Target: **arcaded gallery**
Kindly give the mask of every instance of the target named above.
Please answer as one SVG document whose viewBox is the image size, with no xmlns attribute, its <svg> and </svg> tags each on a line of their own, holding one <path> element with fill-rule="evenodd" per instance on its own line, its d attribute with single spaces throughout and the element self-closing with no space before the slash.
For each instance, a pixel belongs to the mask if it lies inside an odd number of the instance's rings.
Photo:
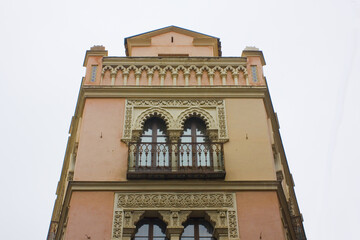
<svg viewBox="0 0 360 240">
<path fill-rule="evenodd" d="M 293 179 L 290 172 L 279 132 L 278 118 L 273 108 L 263 71 L 265 61 L 262 51 L 254 47 L 245 47 L 240 57 L 222 57 L 220 38 L 174 26 L 170 26 L 125 38 L 125 57 L 108 56 L 108 51 L 102 46 L 93 46 L 86 53 L 84 61 L 86 73 L 82 80 L 76 107 L 70 126 L 68 143 L 57 191 L 57 195 L 48 234 L 47 240 L 148 240 L 306 240 L 301 213 L 295 196 Z"/>
</svg>

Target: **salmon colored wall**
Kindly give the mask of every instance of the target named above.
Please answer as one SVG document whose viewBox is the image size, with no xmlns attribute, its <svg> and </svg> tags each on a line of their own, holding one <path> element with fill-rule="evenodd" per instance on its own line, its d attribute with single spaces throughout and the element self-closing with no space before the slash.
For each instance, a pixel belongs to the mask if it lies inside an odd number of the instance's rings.
<svg viewBox="0 0 360 240">
<path fill-rule="evenodd" d="M 118 98 L 116 99 L 91 99 L 86 99 L 83 113 L 78 152 L 75 165 L 74 178 L 75 181 L 125 181 L 127 169 L 127 146 L 120 141 L 123 133 L 124 117 L 125 99 Z"/>
<path fill-rule="evenodd" d="M 226 180 L 276 180 L 275 168 L 270 140 L 268 132 L 267 117 L 264 104 L 262 99 L 225 99 L 226 107 L 229 141 L 224 145 L 226 176 Z"/>
<path fill-rule="evenodd" d="M 131 50 L 131 56 L 157 56 L 160 54 L 189 54 L 190 57 L 195 56 L 210 56 L 208 57 L 214 56 L 213 47 L 211 46 L 193 46 L 192 41 L 193 43 L 193 37 L 188 36 L 174 32 L 169 32 L 159 35 L 155 36 L 151 38 L 151 46 L 147 47 L 139 47 L 133 46 Z M 173 44 L 171 41 L 171 37 L 173 37 Z"/>
<path fill-rule="evenodd" d="M 89 56 L 87 63 L 86 70 L 84 85 L 99 85 L 101 77 L 102 67 L 102 61 L 103 57 L 101 56 Z M 93 65 L 97 65 L 96 79 L 95 82 L 91 82 L 91 75 L 92 67 Z"/>
<path fill-rule="evenodd" d="M 240 239 L 260 239 L 260 233 L 261 235 L 261 239 L 272 240 L 284 240 L 285 236 L 282 222 L 280 214 L 279 204 L 276 192 L 237 192 L 236 195 L 237 201 L 238 219 Z"/>
<path fill-rule="evenodd" d="M 248 56 L 247 59 L 247 70 L 249 74 L 249 78 L 251 82 L 250 86 L 251 85 L 264 85 L 265 83 L 265 81 L 263 77 L 263 68 L 262 66 L 260 57 L 256 56 Z M 253 82 L 252 77 L 251 65 L 256 65 L 257 67 L 257 76 L 259 81 L 256 83 Z"/>
<path fill-rule="evenodd" d="M 111 239 L 112 223 L 113 214 L 114 196 L 114 192 L 73 192 L 70 203 L 70 207 L 68 215 L 68 223 L 65 235 L 65 240 L 84 239 Z"/>
</svg>

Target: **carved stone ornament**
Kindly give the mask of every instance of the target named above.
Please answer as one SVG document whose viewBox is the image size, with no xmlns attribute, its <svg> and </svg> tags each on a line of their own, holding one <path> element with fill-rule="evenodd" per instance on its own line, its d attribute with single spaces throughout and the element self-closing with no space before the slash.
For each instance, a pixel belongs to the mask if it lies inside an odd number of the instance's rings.
<svg viewBox="0 0 360 240">
<path fill-rule="evenodd" d="M 112 240 L 127 240 L 132 238 L 135 233 L 136 228 L 136 224 L 144 215 L 148 211 L 152 212 L 156 211 L 162 219 L 167 225 L 167 229 L 166 233 L 168 237 L 173 236 L 178 239 L 183 230 L 183 223 L 188 219 L 192 212 L 204 211 L 206 215 L 205 218 L 210 221 L 214 228 L 214 233 L 219 240 L 239 239 L 236 206 L 235 193 L 223 193 L 219 192 L 209 193 L 174 193 L 166 192 L 164 193 L 115 193 L 113 226 L 112 235 Z"/>
<path fill-rule="evenodd" d="M 248 79 L 248 73 L 246 67 L 242 65 L 238 65 L 232 66 L 228 65 L 222 66 L 216 65 L 218 66 L 210 66 L 201 64 L 201 66 L 197 66 L 193 65 L 189 66 L 177 65 L 173 66 L 169 65 L 163 66 L 157 65 L 153 66 L 147 65 L 138 66 L 132 65 L 128 66 L 122 65 L 114 66 L 108 65 L 104 65 L 102 69 L 102 77 L 108 71 L 110 71 L 111 75 L 117 75 L 120 70 L 124 75 L 128 75 L 130 71 L 134 71 L 135 75 L 140 75 L 144 70 L 147 77 L 152 76 L 155 71 L 159 71 L 159 75 L 166 75 L 166 72 L 170 71 L 175 78 L 178 75 L 179 71 L 183 71 L 185 75 L 189 75 L 191 70 L 195 71 L 198 76 L 201 76 L 205 71 L 209 76 L 213 76 L 217 70 L 221 75 L 225 75 L 229 72 L 234 76 L 238 75 L 241 71 L 244 75 L 245 79 Z"/>
<path fill-rule="evenodd" d="M 210 139 L 214 141 L 224 142 L 228 141 L 228 135 L 226 119 L 225 104 L 224 100 L 211 99 L 199 100 L 178 99 L 174 100 L 127 100 L 126 102 L 124 128 L 122 141 L 126 143 L 136 140 L 142 132 L 145 121 L 152 117 L 159 117 L 166 123 L 167 129 L 172 141 L 177 141 L 179 138 L 183 129 L 185 121 L 191 117 L 196 117 L 200 118 L 205 122 L 207 129 L 211 134 Z"/>
</svg>

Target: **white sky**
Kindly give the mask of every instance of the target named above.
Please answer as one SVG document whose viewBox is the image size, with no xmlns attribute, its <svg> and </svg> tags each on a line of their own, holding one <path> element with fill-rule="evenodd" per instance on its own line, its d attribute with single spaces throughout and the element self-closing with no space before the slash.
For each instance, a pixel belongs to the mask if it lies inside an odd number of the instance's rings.
<svg viewBox="0 0 360 240">
<path fill-rule="evenodd" d="M 124 38 L 130 36 L 170 25 L 174 25 L 221 38 L 223 56 L 240 56 L 245 46 L 258 46 L 264 53 L 267 64 L 265 71 L 275 109 L 279 117 L 282 138 L 290 167 L 296 185 L 295 189 L 304 220 L 305 229 L 308 239 L 347 240 L 360 239 L 360 204 L 359 177 L 360 159 L 360 0 L 288 1 L 128 1 L 52 1 L 13 1 L 1 0 L 0 5 L 0 111 L 0 159 L 1 163 L 0 182 L 0 239 L 46 239 L 68 136 L 68 130 L 75 107 L 81 79 L 84 74 L 83 61 L 87 49 L 96 44 L 103 44 L 112 56 L 124 56 Z"/>
</svg>

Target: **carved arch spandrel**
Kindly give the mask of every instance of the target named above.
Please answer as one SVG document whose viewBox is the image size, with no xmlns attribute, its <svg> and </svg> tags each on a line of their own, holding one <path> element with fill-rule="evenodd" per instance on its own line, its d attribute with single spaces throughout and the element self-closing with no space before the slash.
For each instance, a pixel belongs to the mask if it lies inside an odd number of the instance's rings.
<svg viewBox="0 0 360 240">
<path fill-rule="evenodd" d="M 209 112 L 202 108 L 198 107 L 190 107 L 181 112 L 176 121 L 176 128 L 183 129 L 185 122 L 188 118 L 193 117 L 197 117 L 202 119 L 205 123 L 207 128 L 209 129 L 213 129 L 217 128 L 214 119 Z"/>
<path fill-rule="evenodd" d="M 174 124 L 174 120 L 173 117 L 170 112 L 169 112 L 163 108 L 157 107 L 152 107 L 154 108 L 150 108 L 142 112 L 137 118 L 134 124 L 133 130 L 142 130 L 144 125 L 145 121 L 152 117 L 158 117 L 164 120 L 165 124 L 166 124 L 167 128 L 172 128 Z"/>
</svg>

